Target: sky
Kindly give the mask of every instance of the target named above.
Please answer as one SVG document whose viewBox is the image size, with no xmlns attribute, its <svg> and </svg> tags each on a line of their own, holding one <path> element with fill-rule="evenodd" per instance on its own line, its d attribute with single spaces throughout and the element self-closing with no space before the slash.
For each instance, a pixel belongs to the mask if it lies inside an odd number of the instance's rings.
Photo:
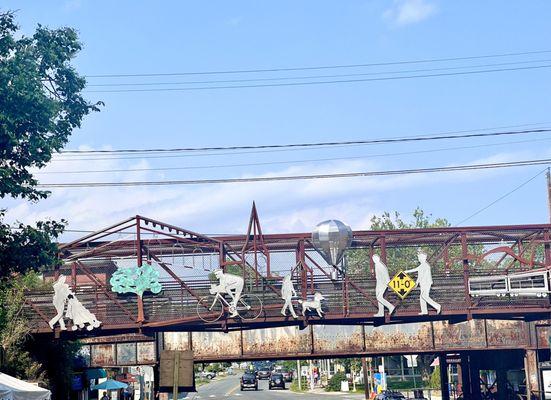
<svg viewBox="0 0 551 400">
<path fill-rule="evenodd" d="M 87 80 L 86 99 L 106 102 L 101 112 L 87 116 L 65 149 L 131 149 L 260 145 L 363 140 L 465 131 L 489 132 L 551 127 L 551 51 L 551 2 L 402 0 L 388 1 L 167 1 L 42 1 L 4 0 L 2 8 L 16 10 L 22 34 L 31 35 L 38 23 L 53 28 L 64 26 L 75 27 L 84 46 L 73 65 Z M 483 209 L 462 225 L 488 225 L 542 223 L 549 221 L 544 167 L 540 166 L 468 172 L 300 181 L 136 187 L 52 189 L 51 197 L 38 203 L 3 198 L 0 207 L 8 207 L 8 220 L 29 223 L 48 218 L 69 220 L 69 230 L 95 230 L 139 214 L 206 234 L 245 233 L 252 201 L 256 202 L 265 233 L 308 231 L 325 219 L 340 219 L 355 229 L 369 229 L 371 216 L 397 210 L 407 219 L 416 207 L 456 224 Z M 551 158 L 551 132 L 513 136 L 259 152 L 233 151 L 184 153 L 149 158 L 139 155 L 120 157 L 93 155 L 74 157 L 59 155 L 37 175 L 42 183 L 155 181 L 322 174 L 433 167 L 546 158 Z M 463 60 L 293 71 L 217 74 L 203 72 L 392 63 L 416 60 L 446 59 L 538 51 L 542 53 Z M 189 90 L 174 89 L 332 80 L 357 80 L 342 83 Z M 487 73 L 360 81 L 366 79 L 535 66 L 543 67 Z M 203 74 L 168 76 L 92 77 L 96 75 L 185 73 L 199 72 Z M 160 89 L 172 90 L 108 92 L 111 90 Z M 67 232 L 65 238 L 78 236 L 78 232 Z"/>
</svg>

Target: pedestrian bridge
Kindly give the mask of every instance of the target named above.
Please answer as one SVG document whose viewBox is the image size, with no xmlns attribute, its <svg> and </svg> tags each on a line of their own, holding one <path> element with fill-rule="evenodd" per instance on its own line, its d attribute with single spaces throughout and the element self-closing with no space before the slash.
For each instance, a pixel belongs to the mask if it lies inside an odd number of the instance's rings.
<svg viewBox="0 0 551 400">
<path fill-rule="evenodd" d="M 52 330 L 49 323 L 57 313 L 52 301 L 54 289 L 27 292 L 25 312 L 37 334 L 54 334 L 69 337 L 100 336 L 135 332 L 146 333 L 174 331 L 191 332 L 195 335 L 236 331 L 227 337 L 240 338 L 242 345 L 228 344 L 229 348 L 242 354 L 252 351 L 251 330 L 282 327 L 299 327 L 295 343 L 302 343 L 304 332 L 311 332 L 311 346 L 303 350 L 311 354 L 322 341 L 316 339 L 321 325 L 325 327 L 349 325 L 353 333 L 348 337 L 359 337 L 357 346 L 371 349 L 370 335 L 376 335 L 378 326 L 415 323 L 422 327 L 430 327 L 433 347 L 438 343 L 438 331 L 445 335 L 458 322 L 497 324 L 494 320 L 502 320 L 510 326 L 520 322 L 549 318 L 551 307 L 549 295 L 549 269 L 551 265 L 551 224 L 418 229 L 387 231 L 355 231 L 342 267 L 346 274 L 337 274 L 314 247 L 310 233 L 264 234 L 254 206 L 245 235 L 210 237 L 142 216 L 137 216 L 60 246 L 61 267 L 43 277 L 52 284 L 62 275 L 78 303 L 101 321 L 100 326 L 89 330 L 67 322 L 67 330 L 61 331 L 57 323 Z M 419 288 L 415 288 L 405 297 L 389 288 L 383 296 L 397 308 L 392 315 L 377 317 L 375 266 L 372 257 L 376 253 L 387 266 L 392 278 L 397 272 L 418 267 L 417 253 L 420 248 L 426 255 L 432 271 L 431 298 L 441 306 L 441 313 L 430 307 L 426 315 L 421 315 Z M 210 300 L 203 300 L 216 280 L 213 271 L 219 268 L 242 277 L 245 283 L 243 294 L 251 308 L 233 317 L 227 304 L 221 303 L 211 310 Z M 159 290 L 146 290 L 141 297 L 133 293 L 117 293 L 111 283 L 116 270 L 149 265 L 158 275 Z M 281 296 L 282 277 L 290 274 L 298 296 L 292 301 L 299 318 L 281 315 L 283 303 Z M 299 300 L 311 300 L 316 292 L 323 294 L 321 318 L 315 311 L 301 315 Z M 291 349 L 286 341 L 283 348 Z"/>
</svg>

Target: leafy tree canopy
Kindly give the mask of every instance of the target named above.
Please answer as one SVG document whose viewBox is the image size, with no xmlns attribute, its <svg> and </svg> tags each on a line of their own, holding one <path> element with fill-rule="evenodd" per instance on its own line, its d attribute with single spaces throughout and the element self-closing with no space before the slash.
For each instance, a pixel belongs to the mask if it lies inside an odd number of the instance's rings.
<svg viewBox="0 0 551 400">
<path fill-rule="evenodd" d="M 445 218 L 433 218 L 431 214 L 425 213 L 421 208 L 417 207 L 412 214 L 412 220 L 404 220 L 398 212 L 385 212 L 380 216 L 373 216 L 371 219 L 371 230 L 390 230 L 420 228 L 432 228 L 447 227 L 451 225 Z M 416 263 L 417 257 L 417 248 L 413 247 L 395 247 L 393 248 L 387 248 L 387 266 L 390 272 L 393 273 L 401 269 L 411 268 Z M 360 249 L 349 252 L 349 273 L 356 274 L 368 273 L 370 265 L 369 255 L 369 251 L 365 249 Z M 433 250 L 426 248 L 428 254 L 431 254 Z"/>
<path fill-rule="evenodd" d="M 19 35 L 13 12 L 0 12 L 0 199 L 8 197 L 37 201 L 47 196 L 48 192 L 40 190 L 31 170 L 44 167 L 51 159 L 53 154 L 60 151 L 75 128 L 79 127 L 84 116 L 99 109 L 100 103 L 92 104 L 85 100 L 81 93 L 85 85 L 85 79 L 77 74 L 71 62 L 81 48 L 76 32 L 71 28 L 49 29 L 39 25 L 31 37 Z M 15 376 L 41 382 L 49 381 L 49 385 L 57 394 L 56 398 L 67 398 L 65 391 L 69 386 L 70 366 L 67 360 L 72 360 L 77 348 L 76 344 L 47 341 L 43 343 L 27 340 L 31 330 L 23 311 L 26 290 L 42 285 L 39 276 L 31 272 L 53 267 L 56 262 L 57 245 L 53 242 L 63 230 L 65 222 L 45 221 L 36 223 L 34 228 L 20 223 L 15 227 L 3 222 L 6 210 L 0 208 L 0 342 L 3 361 L 2 369 Z"/>
<path fill-rule="evenodd" d="M 54 153 L 62 149 L 74 128 L 80 127 L 83 117 L 92 111 L 97 111 L 100 103 L 92 104 L 83 98 L 81 92 L 85 86 L 85 79 L 77 74 L 70 62 L 82 48 L 74 29 L 68 28 L 51 30 L 40 25 L 31 37 L 17 37 L 18 28 L 12 12 L 0 13 L 0 198 L 7 196 L 19 197 L 35 200 L 46 197 L 48 193 L 37 188 L 37 182 L 29 169 L 44 167 Z"/>
<path fill-rule="evenodd" d="M 32 175 L 31 169 L 41 168 L 66 144 L 73 129 L 79 127 L 84 116 L 93 111 L 97 111 L 100 103 L 92 104 L 83 98 L 81 92 L 85 85 L 85 79 L 79 76 L 70 63 L 81 48 L 76 32 L 71 28 L 49 29 L 39 25 L 31 37 L 20 36 L 13 12 L 0 12 L 0 199 L 8 196 L 36 201 L 47 196 L 48 192 L 39 189 L 37 180 Z M 56 247 L 53 242 L 62 231 L 66 221 L 57 222 L 49 221 L 37 223 L 35 228 L 21 224 L 14 227 L 3 223 L 5 210 L 0 209 L 0 279 L 31 270 L 41 270 L 56 263 Z"/>
</svg>

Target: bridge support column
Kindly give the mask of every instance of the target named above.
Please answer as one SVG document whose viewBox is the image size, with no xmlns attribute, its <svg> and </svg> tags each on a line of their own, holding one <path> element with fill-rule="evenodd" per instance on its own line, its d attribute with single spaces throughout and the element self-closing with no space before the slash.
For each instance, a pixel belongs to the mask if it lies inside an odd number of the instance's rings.
<svg viewBox="0 0 551 400">
<path fill-rule="evenodd" d="M 526 385 L 526 389 L 528 396 L 532 391 L 538 396 L 541 391 L 538 363 L 537 354 L 535 350 L 525 350 L 524 362 Z"/>
<path fill-rule="evenodd" d="M 449 386 L 448 371 L 448 365 L 447 361 L 446 354 L 439 354 L 440 375 L 441 389 L 442 400 L 450 400 Z"/>
<path fill-rule="evenodd" d="M 505 368 L 498 368 L 500 369 L 496 369 L 497 387 L 497 400 L 506 400 L 509 398 L 507 392 L 508 392 L 507 381 L 507 369 Z"/>
<path fill-rule="evenodd" d="M 463 397 L 464 399 L 481 400 L 480 381 L 480 371 L 476 353 L 461 353 L 461 362 L 460 366 L 461 370 L 461 378 Z"/>
</svg>

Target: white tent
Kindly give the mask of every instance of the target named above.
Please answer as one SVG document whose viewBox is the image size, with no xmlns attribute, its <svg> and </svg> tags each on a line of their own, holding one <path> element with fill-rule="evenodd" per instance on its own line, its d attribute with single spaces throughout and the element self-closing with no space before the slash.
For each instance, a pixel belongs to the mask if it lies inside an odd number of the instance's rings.
<svg viewBox="0 0 551 400">
<path fill-rule="evenodd" d="M 15 378 L 6 374 L 0 373 L 0 400 L 50 400 L 51 396 L 51 392 L 49 390 L 41 388 L 32 384 Z"/>
</svg>

